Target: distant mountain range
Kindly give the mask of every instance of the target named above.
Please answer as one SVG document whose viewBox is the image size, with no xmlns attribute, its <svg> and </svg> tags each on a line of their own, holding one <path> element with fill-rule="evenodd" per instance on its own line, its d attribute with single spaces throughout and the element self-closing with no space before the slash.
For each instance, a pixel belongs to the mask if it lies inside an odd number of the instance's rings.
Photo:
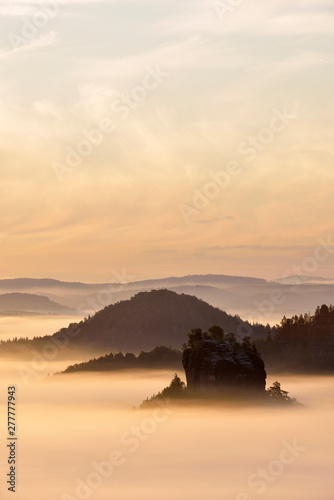
<svg viewBox="0 0 334 500">
<path fill-rule="evenodd" d="M 65 307 L 81 311 L 83 315 L 96 312 L 106 306 L 122 300 L 126 300 L 143 291 L 149 291 L 153 289 L 166 289 L 176 292 L 195 296 L 231 314 L 237 314 L 251 321 L 274 324 L 279 321 L 283 315 L 288 316 L 314 310 L 318 304 L 327 303 L 334 303 L 334 279 L 305 276 L 297 276 L 271 281 L 255 278 L 220 275 L 191 275 L 193 276 L 178 277 L 132 282 L 124 284 L 116 283 L 88 284 L 77 282 L 64 282 L 51 279 L 32 279 L 28 278 L 0 280 L 0 293 L 21 292 L 43 295 Z M 280 297 L 278 301 L 271 299 L 276 296 Z"/>
<path fill-rule="evenodd" d="M 141 292 L 132 298 L 106 307 L 91 317 L 78 323 L 73 323 L 51 336 L 47 336 L 32 340 L 25 339 L 14 342 L 3 342 L 0 346 L 0 354 L 25 352 L 31 353 L 32 349 L 39 352 L 52 344 L 60 346 L 57 355 L 65 357 L 83 351 L 96 354 L 104 354 L 111 351 L 115 352 L 120 351 L 137 353 L 143 350 L 150 350 L 160 345 L 180 349 L 187 340 L 187 335 L 193 328 L 200 328 L 206 330 L 215 324 L 222 327 L 226 333 L 232 332 L 240 338 L 250 334 L 253 338 L 265 338 L 269 329 L 261 325 L 252 326 L 236 316 L 232 316 L 221 310 L 210 305 L 195 297 L 166 290 L 156 290 L 148 292 Z"/>
<path fill-rule="evenodd" d="M 162 289 L 139 293 L 130 299 L 108 306 L 83 320 L 68 325 L 52 335 L 30 339 L 26 338 L 0 341 L 0 357 L 29 358 L 33 365 L 51 359 L 85 359 L 103 355 L 102 359 L 80 366 L 80 370 L 89 370 L 95 368 L 99 370 L 138 367 L 147 357 L 140 357 L 140 363 L 134 359 L 134 355 L 144 351 L 152 350 L 150 363 L 170 358 L 168 349 L 181 349 L 188 339 L 188 335 L 194 328 L 206 331 L 214 325 L 220 326 L 226 334 L 233 333 L 238 341 L 249 335 L 255 342 L 268 369 L 299 371 L 332 372 L 334 368 L 334 307 L 325 305 L 318 306 L 313 315 L 306 314 L 289 318 L 282 317 L 281 326 L 277 328 L 256 324 L 251 324 L 237 316 L 233 316 L 193 296 Z M 45 303 L 49 309 L 52 304 L 46 297 L 39 297 L 39 307 Z M 36 296 L 26 295 L 26 307 L 36 300 Z M 130 354 L 122 356 L 119 351 Z M 119 354 L 106 356 L 110 352 Z"/>
<path fill-rule="evenodd" d="M 14 315 L 37 314 L 55 314 L 70 315 L 77 314 L 77 311 L 59 304 L 50 300 L 47 296 L 43 296 L 26 293 L 7 293 L 0 295 L 0 315 Z"/>
</svg>

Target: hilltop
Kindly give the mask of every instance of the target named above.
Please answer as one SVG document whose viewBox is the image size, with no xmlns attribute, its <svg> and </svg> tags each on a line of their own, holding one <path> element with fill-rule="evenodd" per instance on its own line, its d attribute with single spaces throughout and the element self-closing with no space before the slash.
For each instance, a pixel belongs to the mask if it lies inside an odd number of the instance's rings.
<svg viewBox="0 0 334 500">
<path fill-rule="evenodd" d="M 270 281 L 263 279 L 250 277 L 208 274 L 133 281 L 133 276 L 127 276 L 122 270 L 122 273 L 113 272 L 108 283 L 90 284 L 78 282 L 67 282 L 51 279 L 36 279 L 28 278 L 6 279 L 0 280 L 0 293 L 22 292 L 43 295 L 64 306 L 79 310 L 86 314 L 93 314 L 107 305 L 115 304 L 120 301 L 129 299 L 140 292 L 161 289 L 165 289 L 194 296 L 231 314 L 238 314 L 252 322 L 267 323 L 273 325 L 281 319 L 283 315 L 289 316 L 314 310 L 318 304 L 329 302 L 327 298 L 332 296 L 334 291 L 334 280 L 313 276 L 291 276 L 287 278 Z M 279 303 L 271 302 L 272 295 L 281 297 Z"/>
<path fill-rule="evenodd" d="M 74 314 L 79 312 L 61 305 L 51 300 L 45 296 L 26 293 L 8 293 L 0 295 L 0 315 L 47 314 Z"/>
<path fill-rule="evenodd" d="M 213 324 L 220 326 L 224 331 L 233 333 L 240 337 L 252 334 L 254 338 L 262 338 L 266 336 L 268 329 L 261 325 L 252 326 L 248 323 L 243 321 L 237 316 L 232 316 L 221 310 L 212 306 L 193 296 L 177 293 L 167 290 L 153 290 L 149 292 L 142 292 L 130 299 L 106 307 L 92 316 L 79 323 L 73 323 L 53 335 L 29 340 L 27 339 L 15 342 L 5 342 L 0 345 L 0 354 L 31 348 L 38 350 L 53 342 L 57 343 L 57 338 L 67 336 L 67 341 L 66 345 L 59 354 L 77 350 L 85 350 L 94 353 L 102 353 L 120 350 L 124 351 L 139 352 L 144 349 L 149 351 L 159 345 L 170 346 L 179 350 L 187 339 L 187 334 L 192 328 L 197 327 L 206 330 Z"/>
</svg>

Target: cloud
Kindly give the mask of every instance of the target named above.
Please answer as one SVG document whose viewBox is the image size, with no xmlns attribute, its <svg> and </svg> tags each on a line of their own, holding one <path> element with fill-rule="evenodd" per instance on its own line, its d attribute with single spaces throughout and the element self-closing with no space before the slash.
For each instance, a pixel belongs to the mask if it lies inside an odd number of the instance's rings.
<svg viewBox="0 0 334 500">
<path fill-rule="evenodd" d="M 40 50 L 55 44 L 58 42 L 59 38 L 57 33 L 52 31 L 32 39 L 31 40 L 27 40 L 22 37 L 18 39 L 16 34 L 12 40 L 14 44 L 18 45 L 10 50 L 6 50 L 0 51 L 0 59 L 7 60 L 23 55 L 32 51 Z"/>
<path fill-rule="evenodd" d="M 43 9 L 43 3 L 49 3 L 51 8 L 56 5 L 61 6 L 59 7 L 67 6 L 85 4 L 91 4 L 93 5 L 98 3 L 105 4 L 115 3 L 122 4 L 126 3 L 143 4 L 156 4 L 160 1 L 162 4 L 164 0 L 50 0 L 44 2 L 40 0 L 9 0 L 11 1 L 5 0 L 0 8 L 0 15 L 9 16 L 14 16 L 27 15 L 31 14 L 36 11 L 36 7 Z"/>
<path fill-rule="evenodd" d="M 296 35 L 301 34 L 305 34 L 310 35 L 318 33 L 325 34 L 333 34 L 334 18 L 334 14 L 330 12 L 327 9 L 323 12 L 305 12 L 291 13 L 288 15 L 283 15 L 273 18 L 267 20 L 264 26 L 264 32 L 274 34 L 292 34 Z"/>
<path fill-rule="evenodd" d="M 234 7 L 231 2 L 230 8 L 223 18 L 218 14 L 213 1 L 194 0 L 190 2 L 178 2 L 178 9 L 154 25 L 156 33 L 162 33 L 170 36 L 180 35 L 187 36 L 197 34 L 225 38 L 229 37 L 233 34 L 238 35 L 243 39 L 250 35 L 257 38 L 270 38 L 278 35 L 293 34 L 291 35 L 323 33 L 333 34 L 333 4 L 331 0 L 325 1 L 320 1 L 315 5 L 314 1 L 299 3 L 298 8 L 289 0 L 273 0 L 269 3 L 262 0 L 244 1 Z M 222 6 L 230 3 L 221 1 Z M 235 39 L 230 42 L 235 43 Z"/>
<path fill-rule="evenodd" d="M 252 265 L 263 274 L 262 264 L 272 266 L 274 276 L 278 275 L 276 264 L 294 255 L 331 227 L 333 164 L 332 143 L 331 56 L 328 23 L 334 22 L 329 11 L 323 36 L 318 36 L 321 26 L 311 26 L 312 18 L 325 24 L 325 2 L 295 2 L 280 0 L 243 2 L 223 23 L 214 11 L 211 1 L 108 0 L 62 2 L 67 11 L 78 13 L 79 17 L 55 19 L 55 31 L 45 34 L 46 27 L 40 30 L 41 36 L 14 51 L 3 50 L 0 54 L 1 62 L 10 61 L 0 76 L 0 131 L 2 202 L 6 209 L 0 231 L 13 235 L 3 247 L 10 272 L 27 270 L 67 269 L 72 262 L 78 273 L 87 269 L 98 275 L 111 260 L 118 265 L 160 272 L 162 260 L 166 274 L 175 267 L 187 273 L 199 269 L 204 272 L 221 270 L 219 258 L 233 264 L 235 259 L 245 267 Z M 178 209 L 180 203 L 192 203 L 195 191 L 210 181 L 209 173 L 224 170 L 230 160 L 239 160 L 243 169 L 195 219 L 193 224 L 185 225 Z M 101 118 L 110 118 L 118 127 L 59 184 L 50 165 L 55 161 L 64 162 L 69 148 L 76 148 L 86 137 L 82 132 L 96 129 Z M 298 99 L 297 119 L 260 152 L 251 164 L 239 152 L 239 145 L 249 137 L 257 137 L 270 120 L 273 108 L 292 110 Z M 110 107 L 115 95 L 130 95 L 134 87 L 142 85 L 147 67 L 156 65 L 169 74 L 157 89 L 131 109 L 127 119 L 123 120 Z M 3 28 L 1 44 L 18 20 L 14 18 L 40 8 L 44 3 L 8 1 L 0 12 Z M 186 259 L 190 248 L 201 248 L 204 242 L 211 250 L 193 255 L 189 264 Z"/>
<path fill-rule="evenodd" d="M 20 2 L 11 2 L 11 4 L 10 5 L 6 5 L 0 6 L 0 17 L 19 17 L 28 16 L 34 14 L 36 10 L 36 6 L 35 5 L 30 3 L 28 4 Z"/>
<path fill-rule="evenodd" d="M 234 217 L 230 216 L 225 216 L 223 217 L 216 218 L 214 219 L 209 219 L 195 220 L 191 221 L 194 223 L 201 224 L 209 224 L 225 220 L 234 220 Z"/>
<path fill-rule="evenodd" d="M 59 108 L 51 101 L 44 99 L 46 100 L 37 101 L 33 102 L 33 107 L 36 111 L 42 115 L 52 117 L 56 119 L 60 119 L 61 117 L 61 112 Z"/>
<path fill-rule="evenodd" d="M 314 251 L 314 246 L 308 245 L 281 245 L 283 246 L 275 245 L 231 245 L 221 246 L 217 245 L 215 246 L 207 246 L 199 247 L 198 250 L 203 251 L 211 251 L 234 250 L 251 250 L 256 252 L 265 250 L 282 251 L 290 252 L 293 251 Z"/>
<path fill-rule="evenodd" d="M 102 57 L 92 59 L 84 60 L 82 65 L 78 65 L 77 76 L 82 79 L 91 78 L 93 73 L 96 82 L 102 81 L 106 82 L 123 83 L 135 78 L 143 77 L 147 66 L 154 65 L 159 65 L 164 71 L 173 70 L 183 71 L 190 66 L 198 67 L 198 64 L 203 67 L 208 65 L 215 66 L 216 62 L 214 59 L 215 48 L 210 40 L 199 35 L 196 35 L 185 39 L 164 44 L 154 45 L 148 49 L 140 52 L 136 51 L 122 56 Z"/>
</svg>

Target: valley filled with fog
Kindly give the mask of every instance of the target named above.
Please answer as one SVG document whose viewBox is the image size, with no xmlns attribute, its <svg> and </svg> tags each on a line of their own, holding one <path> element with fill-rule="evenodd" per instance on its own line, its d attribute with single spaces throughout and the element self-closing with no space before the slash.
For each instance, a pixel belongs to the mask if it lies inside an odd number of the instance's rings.
<svg viewBox="0 0 334 500">
<path fill-rule="evenodd" d="M 204 404 L 200 406 L 167 404 L 157 409 L 136 410 L 144 399 L 168 385 L 173 375 L 173 371 L 148 371 L 59 375 L 24 381 L 18 373 L 18 361 L 2 361 L 0 366 L 0 424 L 4 435 L 6 428 L 6 398 L 7 386 L 13 384 L 17 386 L 18 461 L 17 466 L 17 500 L 71 500 L 75 499 L 118 500 L 154 500 L 185 499 L 202 500 L 204 496 L 212 500 L 251 500 L 259 497 L 270 500 L 331 500 L 333 488 L 332 463 L 334 402 L 333 387 L 334 377 L 268 374 L 267 388 L 276 380 L 305 406 L 297 407 L 224 406 L 216 404 Z M 69 361 L 49 362 L 45 371 L 51 374 L 65 368 Z M 7 451 L 3 441 L 0 451 L 1 461 L 6 467 Z M 11 498 L 11 494 L 2 482 L 0 498 Z"/>
<path fill-rule="evenodd" d="M 334 500 L 334 308 L 333 151 L 334 105 L 333 94 L 334 0 L 252 0 L 3 0 L 0 5 L 0 171 L 1 189 L 0 250 L 0 500 L 302 500 Z"/>
<path fill-rule="evenodd" d="M 79 321 L 81 318 L 77 316 L 74 317 L 70 316 L 43 316 L 33 315 L 31 316 L 0 316 L 0 340 L 6 340 L 14 338 L 26 337 L 31 339 L 35 336 L 51 335 L 60 329 L 72 322 Z"/>
</svg>

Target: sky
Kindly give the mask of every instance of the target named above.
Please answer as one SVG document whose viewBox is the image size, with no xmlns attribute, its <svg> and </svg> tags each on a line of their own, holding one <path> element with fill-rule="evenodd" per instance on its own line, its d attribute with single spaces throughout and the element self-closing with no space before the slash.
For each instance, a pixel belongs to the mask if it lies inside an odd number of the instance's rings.
<svg viewBox="0 0 334 500">
<path fill-rule="evenodd" d="M 252 276 L 273 279 L 296 273 L 333 277 L 334 239 L 333 214 L 333 69 L 334 10 L 333 0 L 269 0 L 59 0 L 27 1 L 9 0 L 0 3 L 0 167 L 1 171 L 0 278 L 47 277 L 71 281 L 106 282 L 123 269 L 133 280 L 207 273 Z M 319 241 L 331 242 L 331 247 L 322 258 L 314 257 Z"/>
</svg>

